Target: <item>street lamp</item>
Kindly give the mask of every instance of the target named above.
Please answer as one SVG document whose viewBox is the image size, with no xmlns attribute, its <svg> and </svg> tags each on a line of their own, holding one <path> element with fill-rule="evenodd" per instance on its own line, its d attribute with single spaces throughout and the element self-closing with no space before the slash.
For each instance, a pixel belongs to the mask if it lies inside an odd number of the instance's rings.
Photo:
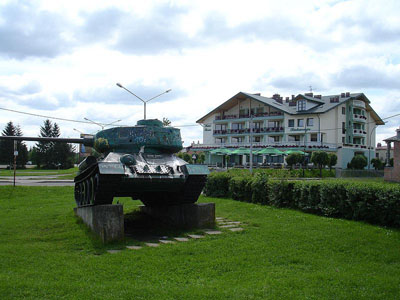
<svg viewBox="0 0 400 300">
<path fill-rule="evenodd" d="M 85 118 L 83 119 L 92 123 L 101 127 L 103 131 L 105 127 L 121 121 L 122 120 L 118 120 L 107 124 L 104 124 L 98 123 L 87 118 Z"/>
<path fill-rule="evenodd" d="M 85 134 L 83 132 L 74 128 L 73 129 L 73 130 L 81 134 Z"/>
<path fill-rule="evenodd" d="M 144 100 L 126 88 L 119 83 L 116 83 L 117 86 L 123 89 L 124 89 L 131 94 L 140 100 L 144 103 L 144 120 L 146 120 L 146 106 L 147 102 L 148 102 L 162 95 L 171 91 L 171 89 L 169 89 L 147 100 Z"/>
</svg>

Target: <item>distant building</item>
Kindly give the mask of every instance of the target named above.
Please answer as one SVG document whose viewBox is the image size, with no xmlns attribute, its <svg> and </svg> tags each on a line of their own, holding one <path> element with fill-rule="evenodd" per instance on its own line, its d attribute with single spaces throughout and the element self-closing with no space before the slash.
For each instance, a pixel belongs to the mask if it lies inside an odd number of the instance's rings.
<svg viewBox="0 0 400 300">
<path fill-rule="evenodd" d="M 400 129 L 396 129 L 396 136 L 394 136 L 390 138 L 383 140 L 387 143 L 386 162 L 386 166 L 384 170 L 384 180 L 387 181 L 400 182 Z M 393 155 L 393 167 L 390 167 L 389 163 L 390 161 L 391 155 L 390 155 L 392 147 L 392 143 L 394 144 Z"/>
<path fill-rule="evenodd" d="M 79 144 L 79 161 L 81 161 L 92 154 L 92 147 L 84 146 L 83 144 Z M 82 134 L 84 133 L 80 134 L 80 138 L 93 138 L 94 136 L 90 134 Z"/>
<path fill-rule="evenodd" d="M 299 150 L 310 152 L 317 150 L 323 150 L 337 153 L 338 157 L 337 167 L 345 168 L 355 154 L 362 154 L 371 158 L 375 158 L 375 127 L 384 123 L 370 105 L 370 100 L 362 93 L 342 93 L 338 95 L 325 96 L 308 93 L 284 98 L 277 94 L 270 97 L 265 97 L 258 94 L 239 92 L 201 118 L 196 122 L 203 126 L 203 144 L 192 143 L 192 150 L 210 151 L 216 148 L 224 147 L 231 149 L 242 147 L 249 148 L 251 143 L 255 150 L 270 147 L 277 148 L 282 151 L 289 150 Z M 215 163 L 222 159 L 216 155 L 207 155 L 207 163 Z M 245 161 L 236 161 L 237 164 Z M 244 160 L 249 159 L 245 155 Z"/>
<path fill-rule="evenodd" d="M 380 161 L 386 162 L 387 154 L 387 146 L 385 146 L 380 143 L 378 143 L 375 149 L 375 158 L 382 160 Z M 393 157 L 393 148 L 391 148 L 390 151 L 390 157 Z"/>
</svg>

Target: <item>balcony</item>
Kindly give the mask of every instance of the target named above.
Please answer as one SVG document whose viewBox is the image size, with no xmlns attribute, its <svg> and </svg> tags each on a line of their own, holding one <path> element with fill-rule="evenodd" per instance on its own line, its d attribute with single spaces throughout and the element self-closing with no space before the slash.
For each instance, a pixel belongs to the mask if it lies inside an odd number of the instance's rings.
<svg viewBox="0 0 400 300">
<path fill-rule="evenodd" d="M 219 130 L 215 130 L 213 131 L 213 135 L 219 135 L 236 134 L 248 134 L 250 133 L 250 129 L 249 128 L 246 128 L 242 129 L 233 129 Z M 264 133 L 262 134 L 269 133 L 281 133 L 284 131 L 284 127 L 266 127 L 262 128 L 254 128 L 252 131 L 252 133 Z"/>
<path fill-rule="evenodd" d="M 255 150 L 264 148 L 268 147 L 272 147 L 282 149 L 283 151 L 287 149 L 287 150 L 295 148 L 301 149 L 305 149 L 309 151 L 312 151 L 320 149 L 337 149 L 337 144 L 333 143 L 309 142 L 307 142 L 305 146 L 303 141 L 296 141 L 290 142 L 286 141 L 284 142 L 253 142 L 252 145 Z M 251 143 L 245 142 L 241 143 L 229 143 L 207 144 L 195 144 L 197 143 L 192 144 L 192 148 L 198 151 L 210 150 L 221 147 L 234 148 L 244 147 L 249 148 Z"/>
<path fill-rule="evenodd" d="M 353 114 L 353 118 L 354 122 L 358 122 L 365 123 L 367 119 L 368 118 L 364 116 L 359 114 Z"/>
<path fill-rule="evenodd" d="M 353 135 L 356 136 L 364 136 L 368 133 L 364 130 L 360 129 L 354 129 L 353 131 Z"/>
<path fill-rule="evenodd" d="M 227 120 L 242 119 L 249 119 L 251 115 L 247 114 L 242 114 L 236 115 L 238 114 L 231 114 L 233 115 L 215 116 L 215 121 Z M 271 113 L 266 112 L 264 113 L 257 113 L 253 115 L 253 118 L 261 118 L 270 117 L 283 116 L 283 113 L 281 112 L 269 112 Z"/>
</svg>

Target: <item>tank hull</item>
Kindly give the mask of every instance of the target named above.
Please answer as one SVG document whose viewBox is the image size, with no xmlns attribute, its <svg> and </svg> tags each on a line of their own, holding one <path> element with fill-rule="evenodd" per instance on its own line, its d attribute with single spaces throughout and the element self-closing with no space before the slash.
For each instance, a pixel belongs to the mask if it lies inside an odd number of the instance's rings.
<svg viewBox="0 0 400 300">
<path fill-rule="evenodd" d="M 78 206 L 106 204 L 111 204 L 114 197 L 129 197 L 140 200 L 147 206 L 154 206 L 171 205 L 196 202 L 205 184 L 208 171 L 207 166 L 202 166 L 190 165 L 173 155 L 169 154 L 159 155 L 145 154 L 141 153 L 137 154 L 111 153 L 102 161 L 98 162 L 91 158 L 81 164 L 80 172 L 75 178 L 75 199 Z"/>
</svg>

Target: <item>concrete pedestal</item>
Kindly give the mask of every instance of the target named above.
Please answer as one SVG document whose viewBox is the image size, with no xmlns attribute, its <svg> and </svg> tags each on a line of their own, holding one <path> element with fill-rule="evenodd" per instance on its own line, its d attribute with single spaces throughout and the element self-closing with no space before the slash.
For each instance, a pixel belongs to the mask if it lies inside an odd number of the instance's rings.
<svg viewBox="0 0 400 300">
<path fill-rule="evenodd" d="M 75 214 L 81 218 L 85 224 L 89 226 L 102 240 L 105 243 L 112 241 L 124 239 L 124 224 L 123 205 L 98 205 L 96 206 L 91 206 L 74 208 Z"/>
<path fill-rule="evenodd" d="M 171 225 L 182 228 L 209 228 L 215 226 L 215 203 L 199 203 L 195 204 L 186 204 L 170 206 L 140 206 L 141 213 L 143 212 L 161 220 Z"/>
</svg>

